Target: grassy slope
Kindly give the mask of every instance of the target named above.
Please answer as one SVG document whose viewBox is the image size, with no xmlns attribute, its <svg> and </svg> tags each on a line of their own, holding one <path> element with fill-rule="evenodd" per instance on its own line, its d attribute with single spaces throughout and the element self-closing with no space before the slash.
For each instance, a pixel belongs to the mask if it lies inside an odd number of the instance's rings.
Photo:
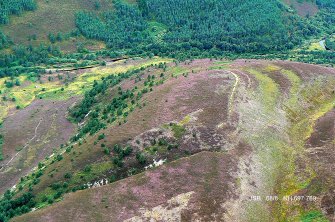
<svg viewBox="0 0 335 222">
<path fill-rule="evenodd" d="M 30 44 L 37 46 L 41 43 L 49 43 L 48 34 L 51 33 L 55 34 L 60 33 L 66 34 L 76 29 L 75 22 L 75 16 L 76 12 L 83 10 L 95 12 L 107 11 L 113 8 L 112 0 L 36 0 L 38 7 L 35 11 L 30 12 L 26 12 L 19 16 L 11 16 L 9 24 L 4 25 L 0 25 L 0 29 L 13 40 L 15 44 Z M 76 37 L 61 42 L 57 42 L 54 44 L 58 46 L 65 52 L 70 52 L 75 51 L 77 44 L 79 43 L 83 44 L 86 48 L 93 50 L 97 50 L 105 48 L 105 44 L 102 42 L 94 40 L 89 40 L 83 37 Z M 136 0 L 124 0 L 131 4 L 136 4 Z M 100 2 L 100 9 L 95 8 L 95 2 Z M 29 41 L 29 37 L 33 36 L 36 35 L 37 39 Z"/>
<path fill-rule="evenodd" d="M 40 81 L 30 78 L 26 75 L 21 75 L 19 78 L 22 86 L 16 86 L 12 88 L 6 88 L 4 85 L 4 81 L 8 78 L 1 79 L 0 84 L 1 96 L 5 96 L 9 99 L 6 101 L 0 100 L 0 123 L 10 114 L 17 112 L 16 105 L 23 109 L 29 105 L 35 100 L 40 98 L 53 101 L 56 100 L 68 101 L 71 97 L 81 95 L 92 85 L 94 81 L 111 74 L 112 73 L 117 74 L 125 71 L 147 66 L 151 64 L 157 64 L 161 62 L 167 62 L 172 60 L 160 58 L 152 58 L 154 59 L 142 60 L 130 60 L 129 62 L 123 61 L 116 62 L 109 66 L 103 67 L 99 67 L 88 70 L 83 74 L 78 74 L 78 76 L 65 85 L 63 81 L 57 79 L 57 75 L 63 76 L 63 80 L 67 77 L 64 73 L 54 74 L 50 76 L 54 79 L 49 82 L 47 77 L 42 78 Z M 3 142 L 1 138 L 0 145 L 0 161 L 3 157 L 2 146 Z M 11 101 L 13 97 L 16 101 Z M 4 161 L 8 162 L 8 157 Z"/>
<path fill-rule="evenodd" d="M 67 197 L 64 201 L 54 204 L 58 208 L 53 210 L 52 214 L 56 220 L 64 220 L 69 221 L 73 219 L 62 217 L 65 208 L 66 214 L 73 209 L 66 207 L 68 204 L 78 209 L 87 208 L 100 209 L 96 211 L 93 210 L 82 212 L 86 221 L 122 221 L 130 215 L 140 215 L 135 213 L 139 206 L 141 207 L 147 216 L 148 221 L 150 217 L 163 221 L 180 221 L 178 217 L 180 201 L 174 201 L 166 208 L 165 203 L 171 198 L 191 192 L 192 200 L 196 202 L 196 206 L 202 207 L 206 205 L 209 212 L 213 207 L 211 200 L 203 197 L 210 195 L 213 199 L 220 198 L 226 194 L 227 187 L 225 185 L 225 181 L 231 176 L 223 177 L 222 172 L 233 167 L 233 163 L 225 153 L 205 152 L 201 152 L 190 157 L 182 158 L 178 160 L 168 163 L 162 167 L 151 170 L 97 189 L 92 189 L 71 194 L 71 197 Z M 14 221 L 42 221 L 46 218 L 43 211 L 39 211 L 34 215 L 28 215 L 24 217 L 15 218 Z M 185 210 L 183 219 L 187 221 L 192 221 L 192 211 L 186 208 L 187 204 L 181 209 Z M 150 210 L 161 203 L 163 207 L 160 209 Z M 133 221 L 142 221 L 141 218 L 133 217 Z M 150 201 L 141 201 L 145 198 L 150 198 Z M 171 220 L 171 212 L 173 217 L 176 217 L 175 220 Z M 206 214 L 206 210 L 200 214 Z M 122 200 L 131 200 L 131 202 L 124 201 Z M 196 194 L 201 192 L 201 196 Z M 39 218 L 34 218 L 37 214 Z M 170 186 L 172 182 L 174 186 Z M 90 201 L 94 199 L 94 203 Z"/>
<path fill-rule="evenodd" d="M 39 200 L 44 195 L 54 195 L 54 191 L 47 187 L 52 183 L 63 179 L 63 172 L 70 172 L 73 174 L 73 178 L 69 182 L 69 186 L 80 183 L 85 183 L 82 181 L 89 181 L 95 178 L 98 178 L 105 174 L 107 169 L 108 170 L 116 168 L 110 161 L 107 157 L 101 158 L 102 151 L 101 150 L 100 144 L 92 143 L 96 140 L 96 135 L 92 137 L 90 136 L 86 138 L 84 144 L 80 146 L 74 145 L 72 154 L 64 154 L 64 159 L 59 163 L 50 164 L 51 159 L 46 162 L 48 167 L 46 175 L 41 177 L 41 181 L 35 188 L 38 193 Z M 128 123 L 118 127 L 113 124 L 105 132 L 107 140 L 107 145 L 115 143 L 117 141 L 121 141 L 136 135 L 148 127 L 146 122 L 151 120 L 152 116 L 157 111 L 154 103 L 147 104 L 146 109 L 149 109 L 148 113 L 141 112 L 143 116 L 138 117 L 132 116 Z M 184 132 L 182 125 L 189 121 L 187 117 L 185 120 L 181 122 L 178 126 L 172 127 L 172 130 L 178 139 Z M 130 69 L 129 65 L 125 64 L 121 67 L 117 66 L 111 69 L 106 68 L 99 71 L 103 73 L 110 74 L 110 72 L 117 73 L 122 67 L 122 70 Z M 82 167 L 97 159 L 98 159 L 97 164 L 92 164 L 95 166 L 89 174 L 84 172 Z M 156 58 L 145 63 L 141 63 L 141 66 L 152 64 L 156 64 L 159 62 L 168 62 L 169 60 Z M 167 76 L 172 76 L 174 73 L 174 69 L 168 68 L 165 74 Z M 137 124 L 136 119 L 143 119 L 143 124 Z M 52 179 L 50 178 L 50 174 L 54 174 Z M 79 177 L 85 175 L 84 180 Z M 92 149 L 93 146 L 99 149 Z M 157 73 L 157 78 L 161 72 Z M 23 183 L 29 183 L 29 180 Z M 164 89 L 162 93 L 166 93 Z M 179 78 L 185 78 L 184 76 Z M 188 69 L 187 71 L 192 71 Z"/>
<path fill-rule="evenodd" d="M 20 16 L 12 16 L 9 24 L 0 27 L 15 43 L 24 44 L 32 43 L 34 46 L 44 42 L 49 42 L 48 37 L 49 32 L 57 34 L 58 32 L 65 33 L 72 32 L 75 28 L 75 13 L 80 10 L 86 10 L 95 11 L 94 4 L 95 1 L 91 0 L 37 0 L 38 7 L 37 10 L 31 12 L 27 12 Z M 89 41 L 83 38 L 79 38 L 75 41 L 72 39 L 57 44 L 65 51 L 75 48 L 75 42 L 83 42 L 91 46 L 91 48 L 100 48 L 105 46 L 103 44 L 95 41 Z M 110 9 L 112 6 L 111 0 L 99 0 L 101 3 L 101 10 Z M 34 34 L 37 36 L 37 40 L 28 41 L 28 38 Z"/>
</svg>

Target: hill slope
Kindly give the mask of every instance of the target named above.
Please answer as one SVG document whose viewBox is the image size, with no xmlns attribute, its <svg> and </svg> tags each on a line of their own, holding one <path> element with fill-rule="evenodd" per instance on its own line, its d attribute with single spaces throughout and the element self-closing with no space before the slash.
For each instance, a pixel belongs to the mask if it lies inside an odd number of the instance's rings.
<svg viewBox="0 0 335 222">
<path fill-rule="evenodd" d="M 186 220 L 220 220 L 225 217 L 227 221 L 274 220 L 303 220 L 312 216 L 324 220 L 333 218 L 331 198 L 335 177 L 329 167 L 334 159 L 331 149 L 334 138 L 332 121 L 334 102 L 335 69 L 293 62 L 254 60 L 238 60 L 230 64 L 224 61 L 197 60 L 178 64 L 158 65 L 123 76 L 120 82 L 103 89 L 106 84 L 116 81 L 115 77 L 107 77 L 93 87 L 95 103 L 78 103 L 72 116 L 86 106 L 92 111 L 83 119 L 77 119 L 82 124 L 80 132 L 73 140 L 77 142 L 63 146 L 54 156 L 43 162 L 42 167 L 17 185 L 25 192 L 31 190 L 39 208 L 61 199 L 64 193 L 82 189 L 93 188 L 66 195 L 59 203 L 14 219 L 14 221 L 42 221 L 46 219 L 56 221 L 70 221 L 76 219 L 85 221 L 114 219 L 119 222 L 127 218 L 131 221 L 148 218 L 182 218 Z M 290 201 L 290 196 L 304 195 L 306 199 L 299 201 Z M 166 161 L 171 163 L 153 169 L 147 169 Z M 269 195 L 277 196 L 279 200 L 269 201 L 265 198 Z M 262 201 L 251 198 L 259 195 Z M 131 91 L 135 102 L 131 103 Z M 144 205 L 146 213 L 139 209 Z M 127 177 L 119 182 L 112 182 Z M 84 101 L 91 97 L 86 95 Z M 136 176 L 131 176 L 144 171 Z"/>
<path fill-rule="evenodd" d="M 174 51 L 205 50 L 214 49 L 211 53 L 220 54 L 216 51 L 243 52 L 266 52 L 291 49 L 300 44 L 307 38 L 317 35 L 321 29 L 330 28 L 327 24 L 333 18 L 330 13 L 324 14 L 333 8 L 333 4 L 323 0 L 314 2 L 306 1 L 282 1 L 273 0 L 269 1 L 259 0 L 233 2 L 224 0 L 206 1 L 191 0 L 187 1 L 153 1 L 149 0 L 127 1 L 98 0 L 79 1 L 75 0 L 67 1 L 60 0 L 49 2 L 39 0 L 37 1 L 29 1 L 32 6 L 25 2 L 25 8 L 13 6 L 16 10 L 11 12 L 20 16 L 5 17 L 7 25 L 0 27 L 7 36 L 17 44 L 31 44 L 36 47 L 41 43 L 53 44 L 61 47 L 65 52 L 74 51 L 78 44 L 83 44 L 92 49 L 102 49 L 104 45 L 93 41 L 87 42 L 86 38 L 78 37 L 77 27 L 85 37 L 104 41 L 108 47 L 114 50 L 132 49 L 139 53 L 141 48 L 156 53 L 170 53 Z M 298 14 L 311 16 L 316 14 L 321 16 L 311 17 L 305 19 L 298 16 Z M 24 9 L 34 11 L 23 14 Z M 289 5 L 298 10 L 291 10 Z M 318 6 L 322 10 L 318 13 Z"/>
<path fill-rule="evenodd" d="M 54 0 L 0 0 L 0 221 L 109 221 L 138 221 L 155 220 L 172 221 L 331 221 L 334 217 L 334 192 L 335 176 L 332 170 L 334 160 L 335 118 L 335 77 L 334 60 L 335 5 L 329 0 L 252 0 L 248 1 L 208 0 Z M 291 61 L 327 64 L 329 67 Z"/>
<path fill-rule="evenodd" d="M 257 58 L 265 55 L 269 58 L 293 59 L 300 61 L 331 64 L 335 55 L 320 43 L 320 39 L 332 34 L 335 30 L 332 25 L 335 20 L 333 10 L 333 5 L 326 1 L 304 2 L 291 1 L 293 9 L 284 2 L 276 0 L 266 1 L 262 0 L 242 1 L 233 2 L 224 0 L 206 1 L 172 1 L 130 0 L 64 1 L 60 0 L 49 2 L 41 0 L 31 2 L 37 7 L 15 8 L 20 12 L 10 11 L 15 14 L 11 16 L 5 15 L 10 22 L 1 26 L 0 41 L 0 76 L 15 76 L 19 73 L 28 72 L 33 72 L 37 75 L 42 74 L 49 68 L 58 68 L 65 65 L 80 67 L 98 63 L 102 57 L 145 56 L 167 56 L 180 59 L 205 57 L 234 57 L 240 56 Z M 300 3 L 314 8 L 318 12 L 313 16 L 302 17 L 298 15 Z M 23 10 L 34 10 L 27 12 Z"/>
</svg>

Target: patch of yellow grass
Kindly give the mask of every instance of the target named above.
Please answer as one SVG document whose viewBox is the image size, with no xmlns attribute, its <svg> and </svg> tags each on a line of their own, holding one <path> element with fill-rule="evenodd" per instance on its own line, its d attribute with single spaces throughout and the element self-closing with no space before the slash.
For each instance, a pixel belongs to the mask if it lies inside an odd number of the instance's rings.
<svg viewBox="0 0 335 222">
<path fill-rule="evenodd" d="M 141 209 L 139 213 L 141 214 L 138 216 L 133 217 L 129 219 L 125 220 L 125 222 L 142 221 L 179 221 L 181 217 L 181 214 L 182 210 L 186 208 L 194 192 L 190 192 L 186 193 L 179 194 L 179 195 L 174 197 L 167 201 L 166 206 L 164 205 L 159 205 L 151 209 Z"/>
<path fill-rule="evenodd" d="M 99 175 L 114 167 L 112 161 L 108 161 L 100 163 L 92 164 L 91 165 L 91 170 L 88 172 L 80 171 L 74 174 L 71 180 L 70 181 L 70 185 L 75 185 L 82 182 L 82 177 L 86 177 L 85 178 L 87 181 L 95 179 L 96 175 Z"/>
<path fill-rule="evenodd" d="M 264 74 L 258 71 L 253 69 L 249 69 L 248 72 L 254 76 L 257 80 L 259 84 L 258 88 L 258 92 L 263 95 L 262 96 L 262 102 L 268 111 L 273 110 L 276 104 L 277 99 L 279 95 L 279 90 L 277 85 L 271 78 Z"/>
<path fill-rule="evenodd" d="M 43 99 L 64 100 L 70 98 L 71 96 L 83 94 L 92 85 L 95 80 L 98 80 L 111 74 L 118 74 L 130 70 L 157 64 L 164 62 L 170 62 L 173 60 L 156 57 L 149 60 L 144 60 L 136 65 L 132 64 L 124 64 L 123 61 L 116 62 L 117 65 L 113 67 L 100 67 L 94 68 L 89 72 L 83 74 L 78 77 L 71 83 L 67 86 L 62 85 L 58 82 L 32 82 L 28 80 L 26 75 L 22 75 L 18 77 L 19 81 L 21 82 L 21 86 L 15 86 L 11 88 L 5 88 L 4 82 L 10 78 L 4 78 L 0 79 L 0 89 L 2 93 L 1 96 L 6 95 L 8 98 L 8 102 L 0 101 L 0 123 L 7 115 L 9 109 L 18 106 L 22 108 L 26 107 L 37 98 L 42 97 Z M 15 97 L 15 102 L 10 100 Z"/>
<path fill-rule="evenodd" d="M 267 65 L 264 69 L 265 72 L 270 72 L 279 71 L 281 68 L 277 66 L 273 65 Z"/>
<path fill-rule="evenodd" d="M 291 84 L 290 91 L 290 95 L 288 103 L 289 106 L 293 106 L 297 104 L 298 102 L 298 95 L 301 84 L 301 80 L 293 71 L 289 70 L 282 70 L 281 72 L 284 76 L 288 78 Z"/>
<path fill-rule="evenodd" d="M 312 42 L 308 48 L 308 50 L 314 51 L 315 50 L 325 50 L 324 47 L 321 46 L 319 42 L 314 42 L 313 44 Z"/>
<path fill-rule="evenodd" d="M 180 124 L 181 126 L 185 125 L 190 122 L 191 118 L 188 114 L 184 119 L 179 122 L 179 126 Z"/>
<path fill-rule="evenodd" d="M 175 66 L 171 68 L 168 71 L 175 77 L 176 77 L 185 73 L 190 72 L 190 70 L 188 68 L 180 66 Z"/>
<path fill-rule="evenodd" d="M 225 61 L 216 61 L 213 63 L 214 65 L 209 67 L 210 70 L 214 70 L 219 69 L 217 70 L 226 69 L 231 65 L 231 61 L 227 61 L 229 60 Z"/>
<path fill-rule="evenodd" d="M 125 65 L 123 61 L 119 61 L 115 63 L 119 65 L 117 65 L 113 67 L 100 67 L 94 68 L 89 72 L 82 75 L 77 78 L 75 82 L 71 83 L 68 87 L 65 88 L 65 93 L 68 91 L 75 94 L 81 94 L 86 90 L 88 86 L 92 85 L 95 80 L 101 80 L 102 77 L 105 77 L 112 74 L 121 74 L 119 73 L 130 71 L 128 70 L 138 69 L 142 67 L 146 67 L 150 65 L 155 65 L 161 63 L 167 62 L 171 62 L 173 60 L 162 58 L 156 57 L 152 59 L 135 65 L 131 64 L 126 64 Z"/>
<path fill-rule="evenodd" d="M 300 127 L 299 133 L 303 140 L 304 141 L 308 139 L 312 134 L 314 130 L 314 126 L 315 126 L 317 120 L 323 116 L 328 112 L 332 110 L 335 105 L 335 99 L 332 100 L 327 102 L 326 102 L 317 109 L 310 115 L 308 117 L 297 124 L 297 127 Z"/>
<path fill-rule="evenodd" d="M 0 125 L 2 123 L 3 119 L 7 116 L 9 108 L 8 106 L 0 105 Z"/>
<path fill-rule="evenodd" d="M 294 195 L 301 190 L 306 188 L 317 174 L 310 165 L 306 165 L 303 174 L 297 174 L 296 169 L 296 161 L 299 156 L 301 161 L 304 161 L 303 157 L 305 149 L 305 145 L 306 141 L 312 134 L 317 120 L 331 110 L 332 110 L 335 104 L 335 97 L 329 92 L 330 86 L 334 84 L 330 79 L 329 82 L 325 81 L 321 84 L 316 81 L 311 86 L 304 86 L 304 90 L 299 90 L 297 86 L 292 86 L 292 91 L 299 91 L 300 96 L 299 98 L 305 102 L 299 104 L 297 99 L 289 100 L 296 107 L 294 118 L 291 117 L 292 124 L 288 131 L 292 147 L 286 151 L 288 159 L 286 161 L 289 170 L 283 177 L 278 188 L 279 194 L 284 195 Z M 288 218 L 288 212 L 292 212 L 293 207 L 298 211 L 302 212 L 303 210 L 299 204 L 294 205 L 283 202 L 279 207 L 281 216 L 281 218 Z M 296 84 L 300 81 L 297 76 L 292 75 L 292 73 L 287 73 Z M 311 106 L 304 106 L 307 102 Z M 293 215 L 289 215 L 291 219 Z M 290 112 L 288 115 L 292 115 Z"/>
</svg>

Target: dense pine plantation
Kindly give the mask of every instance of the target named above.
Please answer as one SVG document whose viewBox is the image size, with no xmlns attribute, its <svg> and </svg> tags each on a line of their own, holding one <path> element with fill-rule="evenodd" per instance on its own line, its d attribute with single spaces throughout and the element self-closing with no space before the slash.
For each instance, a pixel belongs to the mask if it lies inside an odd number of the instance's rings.
<svg viewBox="0 0 335 222">
<path fill-rule="evenodd" d="M 11 193 L 8 190 L 4 195 L 4 196 L 0 201 L 0 221 L 8 221 L 10 218 L 29 212 L 31 209 L 35 204 L 32 193 L 28 192 L 17 198 L 14 198 Z"/>
<path fill-rule="evenodd" d="M 316 3 L 319 7 L 321 10 L 316 18 L 312 20 L 314 26 L 316 26 L 321 29 L 323 29 L 326 33 L 331 34 L 332 34 L 335 32 L 335 28 L 333 24 L 335 23 L 335 1 L 331 0 L 317 0 Z"/>
<path fill-rule="evenodd" d="M 290 15 L 285 15 L 284 8 L 276 1 L 257 0 L 247 1 L 240 0 L 236 1 L 222 0 L 213 1 L 211 0 L 181 0 L 177 1 L 151 0 L 143 0 L 141 6 L 148 19 L 155 19 L 160 22 L 167 25 L 170 29 L 164 38 L 167 43 L 180 44 L 186 49 L 192 47 L 208 50 L 215 47 L 223 51 L 246 52 L 265 52 L 271 50 L 277 50 L 290 49 L 295 45 L 301 42 L 303 38 L 314 32 L 297 19 Z"/>
<path fill-rule="evenodd" d="M 135 4 L 130 4 L 126 1 L 115 0 L 113 8 L 101 10 L 97 7 L 95 11 L 78 11 L 76 16 L 75 23 L 78 29 L 72 31 L 76 37 L 82 35 L 87 38 L 104 41 L 107 47 L 107 51 L 93 53 L 116 57 L 121 55 L 136 56 L 150 56 L 154 55 L 185 59 L 193 57 L 228 57 L 245 56 L 259 54 L 280 58 L 286 57 L 288 51 L 300 45 L 307 39 L 335 32 L 333 25 L 335 21 L 335 6 L 333 1 L 327 0 L 317 0 L 316 4 L 320 7 L 320 12 L 312 18 L 301 18 L 280 1 L 274 0 L 231 1 L 227 0 L 176 0 L 172 1 L 154 0 L 137 0 Z M 49 33 L 49 42 L 44 42 L 40 45 L 19 45 L 14 42 L 0 30 L 0 49 L 12 48 L 0 53 L 0 76 L 14 76 L 18 73 L 36 71 L 34 67 L 48 65 L 57 65 L 68 62 L 77 66 L 85 66 L 91 61 L 82 61 L 85 57 L 86 49 L 78 46 L 78 54 L 63 54 L 56 44 L 56 35 Z M 7 1 L 1 0 L 0 5 L 0 23 L 9 23 L 9 15 L 19 15 L 25 10 L 35 10 L 38 6 L 34 0 L 15 0 Z M 309 56 L 291 55 L 302 59 L 317 63 L 330 60 L 334 57 L 333 52 L 316 52 L 318 56 L 308 52 Z"/>
<path fill-rule="evenodd" d="M 24 72 L 33 72 L 40 73 L 45 71 L 35 67 L 34 66 L 42 63 L 46 64 L 48 63 L 52 63 L 53 59 L 50 59 L 50 57 L 56 57 L 61 56 L 60 50 L 56 47 L 51 46 L 41 45 L 37 47 L 28 46 L 28 47 L 20 45 L 13 47 L 13 52 L 9 54 L 9 53 L 0 55 L 0 77 L 11 76 L 16 76 Z"/>
<path fill-rule="evenodd" d="M 115 12 L 108 12 L 103 14 L 101 19 L 94 14 L 90 13 L 80 12 L 77 16 L 76 23 L 81 32 L 87 37 L 105 41 L 109 47 L 116 49 L 125 48 L 131 48 L 136 47 L 136 44 L 148 42 L 148 33 L 145 31 L 148 27 L 148 25 L 137 8 L 118 2 L 116 2 L 114 6 L 115 8 Z"/>
<path fill-rule="evenodd" d="M 3 33 L 2 33 L 0 29 L 0 49 L 7 47 L 10 43 L 10 39 Z"/>
<path fill-rule="evenodd" d="M 309 26 L 298 17 L 288 13 L 283 5 L 277 1 L 255 0 L 249 1 L 207 0 L 203 1 L 197 0 L 179 0 L 175 1 L 151 0 L 140 0 L 139 8 L 118 2 L 115 7 L 115 11 L 102 15 L 100 19 L 92 14 L 79 13 L 77 17 L 77 25 L 84 35 L 88 37 L 106 41 L 112 49 L 129 48 L 138 48 L 138 43 L 145 44 L 150 40 L 147 33 L 155 30 L 147 29 L 149 22 L 156 21 L 167 27 L 162 43 L 148 46 L 153 51 L 162 53 L 193 49 L 202 50 L 215 50 L 241 53 L 246 52 L 264 52 L 291 49 L 308 36 L 315 34 L 316 30 Z"/>
</svg>

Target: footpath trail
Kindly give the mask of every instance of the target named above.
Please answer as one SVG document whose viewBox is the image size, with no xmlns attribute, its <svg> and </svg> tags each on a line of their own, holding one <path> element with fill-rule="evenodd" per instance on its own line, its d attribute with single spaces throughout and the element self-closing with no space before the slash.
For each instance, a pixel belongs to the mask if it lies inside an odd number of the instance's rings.
<svg viewBox="0 0 335 222">
<path fill-rule="evenodd" d="M 234 97 L 236 93 L 237 87 L 240 81 L 240 77 L 238 75 L 231 71 L 229 71 L 227 72 L 234 76 L 235 80 L 235 81 L 230 97 L 229 97 L 228 118 L 229 122 L 231 119 L 231 114 L 233 110 L 233 107 Z"/>
<path fill-rule="evenodd" d="M 5 165 L 0 167 L 0 169 L 4 169 L 17 157 L 20 152 L 27 148 L 30 144 L 37 136 L 37 131 L 40 125 L 43 120 L 44 119 L 40 119 L 39 123 L 38 124 L 35 128 L 34 132 L 34 136 L 26 143 L 24 147 L 13 156 Z"/>
</svg>

